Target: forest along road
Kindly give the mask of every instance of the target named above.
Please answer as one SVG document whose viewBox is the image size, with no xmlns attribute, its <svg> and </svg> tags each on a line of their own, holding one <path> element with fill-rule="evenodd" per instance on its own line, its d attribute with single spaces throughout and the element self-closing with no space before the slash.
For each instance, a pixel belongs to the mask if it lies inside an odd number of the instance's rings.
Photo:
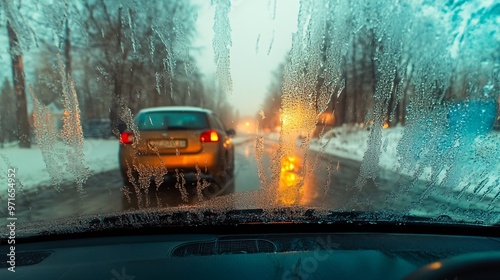
<svg viewBox="0 0 500 280">
<path fill-rule="evenodd" d="M 464 207 L 454 202 L 453 196 L 444 196 L 432 191 L 419 204 L 415 204 L 415 198 L 424 194 L 426 189 L 434 187 L 423 181 L 413 180 L 389 171 L 381 170 L 377 178 L 360 187 L 354 185 L 359 174 L 360 162 L 336 157 L 330 155 L 309 151 L 306 156 L 297 152 L 297 159 L 302 163 L 306 158 L 306 164 L 314 175 L 309 174 L 304 177 L 302 192 L 299 204 L 313 206 L 326 206 L 332 209 L 359 210 L 382 210 L 386 209 L 403 210 L 418 208 L 425 212 L 438 214 L 440 210 L 433 206 L 437 201 L 442 205 L 457 208 Z M 84 187 L 86 193 L 84 198 L 79 196 L 72 182 L 61 186 L 62 191 L 58 192 L 52 187 L 48 186 L 41 188 L 36 192 L 18 196 L 16 214 L 20 221 L 36 221 L 44 219 L 64 218 L 77 215 L 110 213 L 122 210 L 122 179 L 119 170 L 114 170 L 95 174 L 88 179 Z M 274 170 L 273 159 L 278 149 L 277 141 L 265 140 L 262 148 L 256 149 L 255 136 L 251 136 L 248 140 L 235 145 L 235 189 L 237 193 L 261 190 L 261 184 L 268 187 Z M 157 193 L 153 190 L 150 196 L 152 201 L 160 199 L 162 207 L 169 207 L 184 204 L 178 190 L 170 184 L 167 190 Z M 286 197 L 289 189 L 280 189 L 277 193 L 277 200 L 281 196 Z M 198 202 L 195 194 L 191 194 L 189 204 Z M 256 154 L 261 156 L 261 164 L 256 159 Z M 297 177 L 301 178 L 301 171 L 295 171 Z M 0 212 L 0 218 L 6 215 Z M 259 178 L 259 168 L 262 172 Z"/>
</svg>

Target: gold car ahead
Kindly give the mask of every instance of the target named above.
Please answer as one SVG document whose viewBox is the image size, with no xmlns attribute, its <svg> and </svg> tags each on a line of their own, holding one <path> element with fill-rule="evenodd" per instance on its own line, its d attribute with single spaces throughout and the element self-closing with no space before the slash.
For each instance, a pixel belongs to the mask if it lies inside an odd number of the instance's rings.
<svg viewBox="0 0 500 280">
<path fill-rule="evenodd" d="M 219 118 L 210 110 L 194 107 L 173 107 L 160 107 L 144 109 L 137 114 L 134 124 L 120 135 L 119 159 L 122 176 L 126 185 L 130 185 L 132 180 L 149 180 L 154 177 L 169 175 L 177 176 L 181 173 L 193 173 L 203 177 L 210 177 L 226 183 L 234 175 L 234 147 L 230 137 L 236 133 L 233 129 L 226 130 Z"/>
</svg>

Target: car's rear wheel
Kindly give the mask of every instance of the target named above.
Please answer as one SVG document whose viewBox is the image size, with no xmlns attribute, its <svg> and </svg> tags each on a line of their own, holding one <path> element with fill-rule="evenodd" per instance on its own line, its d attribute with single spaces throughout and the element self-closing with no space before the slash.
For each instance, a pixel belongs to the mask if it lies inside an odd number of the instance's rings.
<svg viewBox="0 0 500 280">
<path fill-rule="evenodd" d="M 226 153 L 226 166 L 225 173 L 227 173 L 230 177 L 234 177 L 234 166 L 235 168 L 234 154 L 230 157 L 228 153 Z"/>
</svg>

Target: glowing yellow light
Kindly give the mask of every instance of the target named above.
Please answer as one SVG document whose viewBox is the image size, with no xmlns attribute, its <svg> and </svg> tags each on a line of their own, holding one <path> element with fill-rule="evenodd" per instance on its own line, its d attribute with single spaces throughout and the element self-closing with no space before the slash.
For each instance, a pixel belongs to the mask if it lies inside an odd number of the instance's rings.
<svg viewBox="0 0 500 280">
<path fill-rule="evenodd" d="M 210 140 L 214 142 L 217 142 L 219 139 L 217 132 L 214 131 L 210 133 Z"/>
<path fill-rule="evenodd" d="M 384 122 L 383 128 L 385 129 L 389 128 L 389 124 L 386 122 L 385 124 Z"/>
<path fill-rule="evenodd" d="M 436 270 L 442 267 L 442 263 L 440 262 L 436 262 L 429 264 L 429 266 L 428 267 L 433 270 Z"/>
<path fill-rule="evenodd" d="M 301 162 L 299 157 L 293 156 L 286 156 L 282 158 L 281 166 L 280 181 L 278 189 L 277 197 L 277 201 L 285 205 L 292 205 L 296 204 L 300 202 L 303 194 L 303 190 L 301 185 L 303 180 L 302 176 L 300 174 L 301 166 Z"/>
<path fill-rule="evenodd" d="M 248 127 L 251 125 L 249 124 L 251 123 L 247 122 L 244 124 Z"/>
</svg>

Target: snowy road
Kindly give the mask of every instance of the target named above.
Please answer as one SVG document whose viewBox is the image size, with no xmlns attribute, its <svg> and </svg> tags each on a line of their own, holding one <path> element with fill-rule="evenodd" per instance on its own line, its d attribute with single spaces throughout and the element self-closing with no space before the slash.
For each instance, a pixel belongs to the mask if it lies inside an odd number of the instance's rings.
<svg viewBox="0 0 500 280">
<path fill-rule="evenodd" d="M 361 188 L 353 187 L 359 174 L 360 162 L 353 160 L 340 158 L 311 151 L 307 155 L 305 164 L 309 164 L 314 176 L 305 176 L 301 204 L 313 206 L 327 206 L 334 209 L 359 210 L 382 210 L 388 207 L 399 210 L 420 209 L 424 212 L 439 214 L 440 209 L 435 208 L 436 203 L 458 209 L 465 205 L 459 203 L 459 199 L 454 199 L 455 195 L 447 195 L 434 191 L 426 193 L 427 189 L 437 189 L 432 186 L 428 186 L 427 182 L 410 179 L 390 171 L 381 170 L 378 177 L 375 181 L 369 181 Z M 118 169 L 95 174 L 88 179 L 85 187 L 86 197 L 80 199 L 72 183 L 62 187 L 60 192 L 49 186 L 28 192 L 18 197 L 16 210 L 18 218 L 24 221 L 60 218 L 85 214 L 109 213 L 122 210 L 122 180 Z M 271 181 L 272 171 L 272 159 L 277 152 L 278 146 L 277 142 L 267 139 L 262 150 L 255 150 L 255 136 L 245 141 L 241 141 L 236 146 L 235 193 L 242 193 L 259 190 L 261 186 Z M 182 203 L 178 190 L 170 186 L 170 189 L 162 192 L 158 196 L 164 206 L 175 206 Z M 261 166 L 256 159 L 256 152 L 262 155 Z M 476 208 L 487 209 L 487 205 L 476 205 Z M 299 160 L 303 163 L 303 155 L 297 154 Z M 259 179 L 259 167 L 263 172 Z M 416 198 L 422 198 L 416 206 Z M 192 202 L 197 201 L 193 195 Z M 0 212 L 0 216 L 6 215 Z M 328 188 L 324 186 L 333 186 Z"/>
</svg>

